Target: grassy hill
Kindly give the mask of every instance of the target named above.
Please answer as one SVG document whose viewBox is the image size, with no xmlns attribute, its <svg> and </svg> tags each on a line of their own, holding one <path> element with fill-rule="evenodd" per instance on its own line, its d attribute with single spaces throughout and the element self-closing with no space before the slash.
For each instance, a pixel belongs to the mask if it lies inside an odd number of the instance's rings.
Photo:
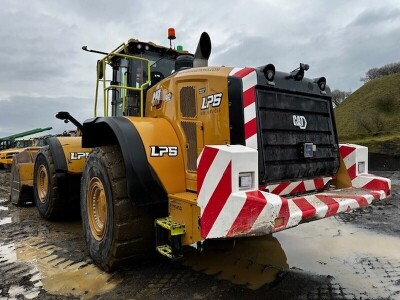
<svg viewBox="0 0 400 300">
<path fill-rule="evenodd" d="M 389 154 L 400 154 L 400 74 L 395 74 L 373 80 L 365 84 L 351 95 L 341 104 L 335 110 L 335 114 L 339 138 L 339 142 L 343 143 L 347 142 L 351 143 L 355 143 L 368 146 L 371 152 Z"/>
</svg>

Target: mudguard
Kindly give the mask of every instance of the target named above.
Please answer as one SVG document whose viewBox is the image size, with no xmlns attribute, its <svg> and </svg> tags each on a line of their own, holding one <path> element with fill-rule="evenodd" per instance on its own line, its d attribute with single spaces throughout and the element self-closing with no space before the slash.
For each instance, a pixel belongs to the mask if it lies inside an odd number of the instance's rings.
<svg viewBox="0 0 400 300">
<path fill-rule="evenodd" d="M 62 172 L 74 174 L 78 175 L 82 173 L 85 162 L 88 155 L 91 150 L 90 148 L 81 148 L 81 137 L 52 137 L 45 140 L 49 146 L 55 164 L 56 172 Z"/>
<path fill-rule="evenodd" d="M 82 143 L 83 147 L 93 147 L 118 144 L 120 146 L 125 164 L 128 196 L 130 200 L 137 205 L 148 205 L 158 203 L 167 202 L 168 198 L 167 193 L 185 191 L 185 182 L 182 151 L 178 139 L 174 130 L 168 121 L 162 118 L 111 117 L 98 117 L 84 122 Z"/>
<path fill-rule="evenodd" d="M 90 148 L 86 149 L 81 147 L 81 137 L 49 137 L 46 141 L 49 147 L 53 160 L 57 178 L 57 183 L 59 190 L 59 197 L 65 198 L 64 201 L 76 201 L 79 197 L 80 178 L 86 161 L 86 158 L 91 150 Z"/>
</svg>

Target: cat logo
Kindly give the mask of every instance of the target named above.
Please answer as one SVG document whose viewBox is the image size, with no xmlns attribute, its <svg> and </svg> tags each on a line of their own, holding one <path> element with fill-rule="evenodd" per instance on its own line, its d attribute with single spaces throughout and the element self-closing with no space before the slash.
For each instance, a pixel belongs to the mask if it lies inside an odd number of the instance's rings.
<svg viewBox="0 0 400 300">
<path fill-rule="evenodd" d="M 293 115 L 293 125 L 300 128 L 301 129 L 306 129 L 307 125 L 307 121 L 305 117 L 303 116 Z"/>
</svg>

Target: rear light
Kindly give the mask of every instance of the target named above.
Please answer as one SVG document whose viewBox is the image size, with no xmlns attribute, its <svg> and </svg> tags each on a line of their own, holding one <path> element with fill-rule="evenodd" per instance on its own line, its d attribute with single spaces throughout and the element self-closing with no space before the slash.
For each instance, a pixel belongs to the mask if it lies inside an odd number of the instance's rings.
<svg viewBox="0 0 400 300">
<path fill-rule="evenodd" d="M 254 173 L 252 172 L 243 172 L 239 173 L 239 190 L 243 190 L 252 189 L 254 186 Z"/>
<path fill-rule="evenodd" d="M 316 82 L 318 86 L 321 91 L 324 91 L 326 87 L 326 79 L 325 77 L 321 77 L 319 78 L 315 78 L 314 80 L 315 84 Z"/>
<path fill-rule="evenodd" d="M 267 80 L 267 82 L 273 82 L 275 74 L 275 68 L 273 64 L 268 64 L 263 68 L 263 72 L 265 77 Z"/>
<path fill-rule="evenodd" d="M 358 162 L 358 174 L 364 173 L 366 172 L 365 163 L 363 160 L 362 162 Z"/>
</svg>

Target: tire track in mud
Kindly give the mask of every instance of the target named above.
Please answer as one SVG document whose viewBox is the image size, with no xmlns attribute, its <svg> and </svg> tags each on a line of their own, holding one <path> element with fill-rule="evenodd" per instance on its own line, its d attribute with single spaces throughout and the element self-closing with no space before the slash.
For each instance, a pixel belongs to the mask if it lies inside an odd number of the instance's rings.
<svg viewBox="0 0 400 300">
<path fill-rule="evenodd" d="M 356 257 L 335 257 L 337 264 L 349 275 L 360 279 L 362 286 L 353 286 L 345 281 L 339 281 L 331 275 L 322 275 L 299 269 L 290 264 L 290 269 L 283 272 L 284 276 L 280 282 L 273 286 L 264 285 L 256 289 L 249 289 L 247 284 L 233 284 L 239 280 L 229 276 L 225 276 L 225 266 L 218 269 L 209 265 L 212 261 L 201 262 L 200 254 L 194 254 L 192 263 L 171 262 L 157 259 L 140 266 L 128 266 L 112 274 L 104 274 L 93 264 L 86 251 L 79 222 L 53 223 L 38 219 L 35 207 L 15 207 L 8 202 L 3 191 L 0 191 L 0 207 L 8 207 L 0 211 L 0 219 L 12 217 L 12 223 L 6 223 L 0 226 L 0 300 L 5 299 L 37 298 L 42 299 L 83 299 L 93 297 L 101 299 L 119 299 L 123 298 L 146 299 L 231 299 L 240 298 L 263 299 L 400 299 L 400 259 L 385 257 L 385 248 L 378 254 L 368 256 L 358 251 Z M 388 212 L 392 208 L 397 209 L 397 203 L 373 207 L 371 211 L 359 212 L 355 219 L 352 215 L 347 215 L 339 222 L 346 228 L 354 219 L 362 220 L 383 212 L 394 215 L 400 211 Z M 257 265 L 248 263 L 249 254 L 242 254 L 241 259 L 249 267 Z M 267 251 L 258 244 L 247 248 Z M 102 286 L 110 288 L 101 293 L 95 294 Z M 329 265 L 332 261 L 321 259 L 320 265 L 325 263 Z M 87 285 L 88 281 L 97 282 L 93 286 Z M 80 282 L 85 282 L 85 286 L 76 286 Z M 321 237 L 310 242 L 321 242 Z M 101 281 L 95 281 L 97 276 L 101 277 Z M 360 233 L 354 232 L 355 237 Z"/>
<path fill-rule="evenodd" d="M 114 289 L 117 284 L 122 280 L 118 277 L 111 278 L 111 275 L 101 271 L 92 263 L 90 259 L 85 259 L 78 261 L 74 261 L 60 255 L 62 248 L 47 243 L 43 238 L 37 237 L 31 237 L 14 243 L 4 244 L 0 245 L 0 272 L 5 275 L 0 277 L 1 282 L 1 296 L 13 298 L 18 297 L 36 297 L 42 289 L 51 294 L 56 295 L 74 296 L 83 299 L 88 299 L 96 295 L 100 295 Z"/>
<path fill-rule="evenodd" d="M 16 207 L 10 204 L 7 200 L 3 200 L 0 205 L 8 209 L 0 210 L 0 220 L 8 220 L 0 225 L 0 299 L 32 299 L 37 297 L 64 298 L 75 298 L 86 299 L 109 292 L 121 281 L 120 277 L 103 272 L 94 265 L 86 252 L 81 250 L 83 242 L 78 242 L 74 239 L 81 241 L 80 226 L 77 222 L 57 223 L 45 222 L 38 217 L 35 207 Z"/>
<path fill-rule="evenodd" d="M 17 260 L 15 245 L 14 243 L 6 244 L 0 244 L 0 296 L 5 299 L 23 297 L 27 299 L 32 299 L 38 296 L 42 285 L 40 281 L 40 277 L 38 269 L 32 264 L 26 264 Z"/>
</svg>

